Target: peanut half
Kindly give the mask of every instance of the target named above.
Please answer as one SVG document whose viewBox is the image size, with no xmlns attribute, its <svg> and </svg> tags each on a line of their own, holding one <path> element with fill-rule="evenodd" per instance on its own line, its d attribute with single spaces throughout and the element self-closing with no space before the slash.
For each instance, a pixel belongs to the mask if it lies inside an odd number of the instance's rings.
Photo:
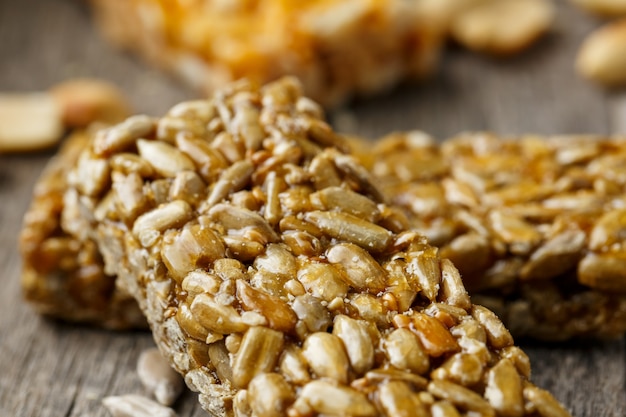
<svg viewBox="0 0 626 417">
<path fill-rule="evenodd" d="M 463 12 L 453 19 L 451 26 L 451 33 L 453 38 L 462 45 L 473 51 L 500 56 L 506 56 L 521 52 L 529 47 L 538 39 L 548 31 L 552 23 L 554 15 L 554 8 L 551 2 L 546 0 L 500 0 L 481 3 Z"/>
<path fill-rule="evenodd" d="M 615 17 L 626 16 L 626 0 L 571 0 L 572 2 L 586 11 L 595 15 L 608 18 Z"/>
<path fill-rule="evenodd" d="M 85 78 L 69 80 L 56 85 L 50 89 L 50 93 L 58 103 L 62 111 L 63 122 L 68 127 L 85 127 L 95 121 L 114 123 L 122 121 L 131 114 L 128 102 L 124 95 L 115 85 L 102 80 Z"/>
<path fill-rule="evenodd" d="M 62 109 L 50 94 L 44 93 L 7 93 L 0 95 L 0 152 L 22 152 L 42 150 L 56 145 L 62 137 L 64 129 L 62 122 Z"/>
<path fill-rule="evenodd" d="M 591 80 L 607 86 L 621 86 L 626 85 L 626 18 L 624 18 L 604 26 L 591 33 L 584 41 L 579 51 L 576 63 L 576 68 L 582 75 Z"/>
</svg>

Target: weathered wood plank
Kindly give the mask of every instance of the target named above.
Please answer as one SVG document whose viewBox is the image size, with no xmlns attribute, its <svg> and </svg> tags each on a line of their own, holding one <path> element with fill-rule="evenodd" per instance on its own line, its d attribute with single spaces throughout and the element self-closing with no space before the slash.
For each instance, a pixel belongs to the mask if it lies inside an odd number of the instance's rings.
<svg viewBox="0 0 626 417">
<path fill-rule="evenodd" d="M 603 417 L 626 416 L 626 377 L 624 369 L 625 363 L 626 345 L 624 340 L 608 342 L 582 343 L 566 345 L 551 345 L 527 344 L 522 346 L 529 355 L 533 368 L 533 380 L 540 386 L 553 390 L 561 401 L 569 406 L 573 416 Z"/>
<path fill-rule="evenodd" d="M 489 60 L 456 49 L 447 54 L 443 71 L 428 84 L 406 86 L 375 100 L 360 100 L 345 109 L 355 123 L 354 131 L 372 138 L 393 130 L 421 128 L 441 138 L 463 130 L 491 129 L 504 134 L 523 133 L 626 132 L 626 93 L 609 94 L 579 78 L 573 71 L 573 61 L 579 42 L 588 31 L 600 24 L 561 0 L 555 33 L 535 49 L 510 61 Z M 20 261 L 17 252 L 16 241 L 23 213 L 28 204 L 35 179 L 51 154 L 28 156 L 0 156 L 0 369 L 0 416 L 107 416 L 100 402 L 104 396 L 143 391 L 134 370 L 139 352 L 152 344 L 150 334 L 141 332 L 115 333 L 41 319 L 21 301 L 19 283 Z M 137 111 L 159 115 L 174 103 L 195 95 L 174 80 L 148 67 L 134 58 L 115 50 L 101 40 L 90 25 L 87 8 L 82 2 L 66 0 L 2 0 L 0 4 L 0 91 L 37 90 L 69 77 L 94 76 L 106 78 L 118 84 L 127 91 Z M 579 417 L 618 417 L 626 415 L 626 341 L 591 344 L 551 345 L 529 344 L 524 346 L 532 359 L 534 380 L 541 386 L 551 390 Z M 204 415 L 192 393 L 186 393 L 176 406 L 181 417 Z"/>
</svg>

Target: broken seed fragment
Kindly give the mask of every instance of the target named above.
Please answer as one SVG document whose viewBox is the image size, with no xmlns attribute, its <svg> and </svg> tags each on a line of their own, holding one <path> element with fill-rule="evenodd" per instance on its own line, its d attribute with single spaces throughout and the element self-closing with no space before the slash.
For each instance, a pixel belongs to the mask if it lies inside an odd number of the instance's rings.
<svg viewBox="0 0 626 417">
<path fill-rule="evenodd" d="M 183 381 L 179 374 L 174 371 L 170 365 L 162 356 L 157 348 L 152 348 L 144 350 L 140 355 L 137 364 L 137 371 L 139 378 L 145 387 L 156 399 L 161 405 L 170 406 L 174 403 L 181 393 L 183 388 Z"/>
<path fill-rule="evenodd" d="M 177 417 L 175 411 L 156 402 L 146 397 L 132 394 L 120 396 L 111 396 L 107 397 L 102 400 L 103 404 L 108 410 L 113 417 Z"/>
</svg>

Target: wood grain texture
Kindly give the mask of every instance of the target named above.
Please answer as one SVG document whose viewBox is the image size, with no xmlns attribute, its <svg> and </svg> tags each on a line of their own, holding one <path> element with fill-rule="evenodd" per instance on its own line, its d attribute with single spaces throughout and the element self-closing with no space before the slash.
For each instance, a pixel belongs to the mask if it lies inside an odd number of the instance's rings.
<svg viewBox="0 0 626 417">
<path fill-rule="evenodd" d="M 593 133 L 626 132 L 626 93 L 605 91 L 582 80 L 574 73 L 573 62 L 581 38 L 600 23 L 561 0 L 557 22 L 552 34 L 539 45 L 523 55 L 506 61 L 488 59 L 454 48 L 446 55 L 442 72 L 424 86 L 406 85 L 376 99 L 360 100 L 329 116 L 340 126 L 371 138 L 395 130 L 420 128 L 442 138 L 464 130 L 490 129 L 502 134 L 529 132 L 551 134 L 589 132 Z M 144 393 L 134 369 L 139 352 L 152 345 L 150 334 L 140 332 L 115 333 L 46 320 L 39 317 L 22 302 L 19 285 L 20 263 L 16 242 L 23 214 L 29 202 L 32 186 L 51 153 L 0 156 L 0 338 L 0 417 L 61 416 L 107 416 L 100 400 L 105 396 L 128 393 Z M 100 39 L 91 26 L 88 10 L 82 2 L 68 0 L 0 0 L 0 91 L 42 90 L 63 79 L 80 76 L 102 77 L 118 84 L 127 92 L 137 111 L 158 115 L 180 100 L 194 97 L 194 93 L 168 76 L 148 67 L 132 56 L 119 52 Z M 626 341 L 618 341 L 551 345 L 521 343 L 532 359 L 534 382 L 550 390 L 578 417 L 622 417 L 626 415 Z M 187 392 L 175 406 L 181 417 L 204 415 L 193 394 Z"/>
</svg>

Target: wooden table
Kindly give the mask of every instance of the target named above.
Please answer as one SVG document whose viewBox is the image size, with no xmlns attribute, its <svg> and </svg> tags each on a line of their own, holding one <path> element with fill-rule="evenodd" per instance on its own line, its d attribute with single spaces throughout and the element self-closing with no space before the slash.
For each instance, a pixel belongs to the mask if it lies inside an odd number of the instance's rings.
<svg viewBox="0 0 626 417">
<path fill-rule="evenodd" d="M 373 138 L 391 130 L 420 128 L 442 138 L 463 130 L 489 129 L 506 134 L 532 132 L 549 134 L 591 132 L 595 133 L 626 132 L 626 92 L 604 92 L 578 77 L 573 70 L 574 57 L 583 36 L 600 23 L 561 0 L 554 32 L 531 52 L 505 61 L 490 60 L 459 50 L 447 53 L 441 73 L 426 85 L 405 87 L 376 99 L 362 100 L 330 116 L 336 126 Z M 33 184 L 51 153 L 0 156 L 0 372 L 0 417 L 51 416 L 107 416 L 100 400 L 105 396 L 128 393 L 144 393 L 134 370 L 138 354 L 152 344 L 151 335 L 140 332 L 116 333 L 42 319 L 21 301 L 19 281 L 20 265 L 16 242 L 23 214 L 29 202 Z M 87 8 L 82 2 L 68 0 L 1 0 L 0 5 L 0 91 L 42 90 L 63 79 L 80 76 L 102 77 L 117 83 L 126 91 L 138 111 L 158 115 L 176 102 L 195 96 L 192 92 L 168 76 L 146 66 L 134 57 L 121 53 L 102 41 L 92 28 Z M 521 343 L 532 359 L 534 382 L 552 391 L 578 417 L 626 417 L 626 344 L 623 340 L 554 345 Z M 186 393 L 176 406 L 180 416 L 203 416 L 194 394 Z"/>
</svg>

